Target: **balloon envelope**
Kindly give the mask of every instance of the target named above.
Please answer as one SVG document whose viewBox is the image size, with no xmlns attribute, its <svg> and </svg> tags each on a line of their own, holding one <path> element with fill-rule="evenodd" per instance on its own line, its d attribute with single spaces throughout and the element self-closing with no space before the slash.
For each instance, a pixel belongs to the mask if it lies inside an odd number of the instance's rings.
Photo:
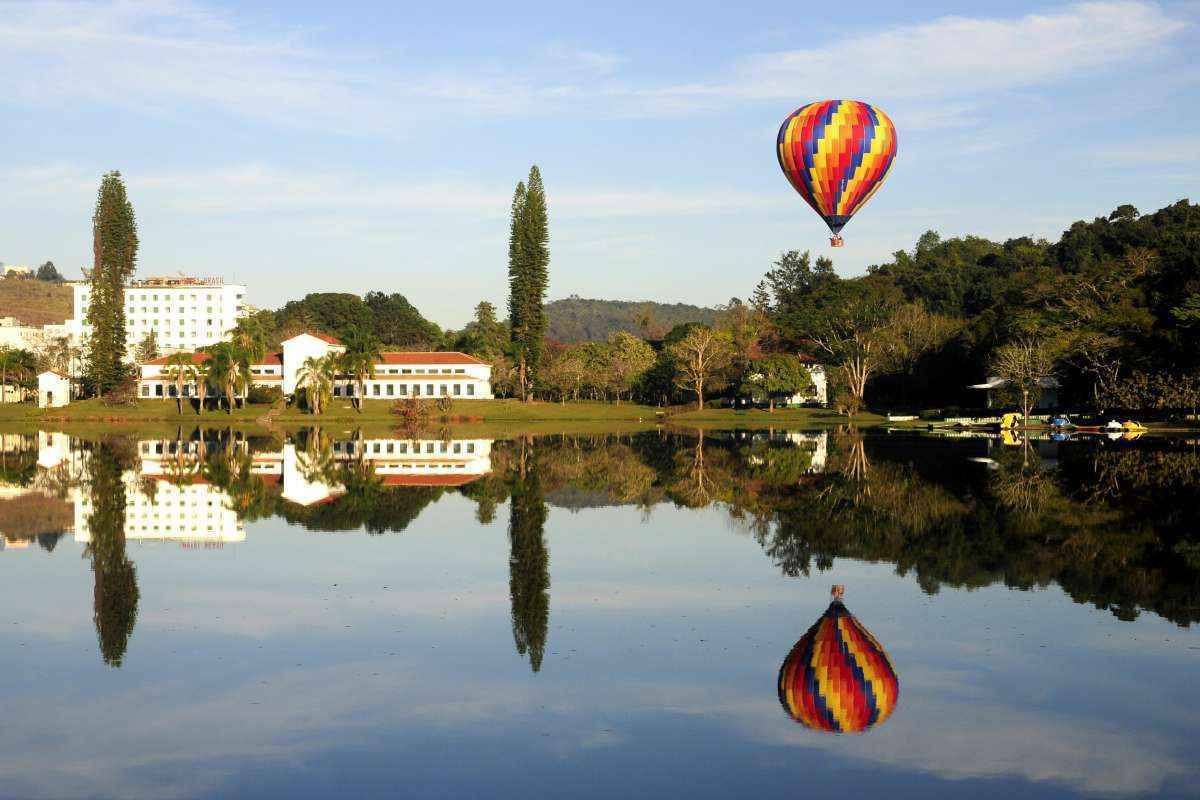
<svg viewBox="0 0 1200 800">
<path fill-rule="evenodd" d="M 884 112 L 862 101 L 850 100 L 826 100 L 805 105 L 788 116 L 781 125 L 777 140 L 777 154 L 781 168 L 794 188 L 823 219 L 835 235 L 880 187 L 890 170 L 897 151 L 896 131 L 891 121 Z"/>
<path fill-rule="evenodd" d="M 794 646 L 782 665 L 778 677 L 778 691 L 780 702 L 791 717 L 807 727 L 825 732 L 859 733 L 885 721 L 895 709 L 899 688 L 898 679 L 889 658 L 877 641 L 839 601 L 835 601 Z"/>
</svg>

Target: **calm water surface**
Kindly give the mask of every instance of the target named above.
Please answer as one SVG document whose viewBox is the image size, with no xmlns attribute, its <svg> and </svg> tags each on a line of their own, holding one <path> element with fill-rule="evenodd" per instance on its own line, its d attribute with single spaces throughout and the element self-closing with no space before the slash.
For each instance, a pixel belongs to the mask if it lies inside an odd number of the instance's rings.
<svg viewBox="0 0 1200 800">
<path fill-rule="evenodd" d="M 308 431 L 279 441 L 185 428 L 172 438 L 81 440 L 55 432 L 0 440 L 0 655 L 0 798 L 649 797 L 806 796 L 982 797 L 1197 796 L 1200 790 L 1200 709 L 1195 701 L 1200 662 L 1200 451 L 1195 442 L 1161 439 L 1021 442 L 876 433 L 660 433 L 499 441 Z M 825 645 L 851 669 L 840 683 L 806 684 L 805 667 Z M 846 586 L 845 617 L 820 624 L 834 583 Z M 780 672 L 801 676 L 780 691 Z"/>
</svg>

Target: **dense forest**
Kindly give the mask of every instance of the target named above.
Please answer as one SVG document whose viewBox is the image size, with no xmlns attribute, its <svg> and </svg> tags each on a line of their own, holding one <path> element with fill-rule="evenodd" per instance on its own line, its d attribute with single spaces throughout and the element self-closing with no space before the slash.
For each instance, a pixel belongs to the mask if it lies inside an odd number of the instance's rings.
<svg viewBox="0 0 1200 800">
<path fill-rule="evenodd" d="M 566 298 L 546 303 L 546 313 L 549 325 L 547 335 L 553 341 L 569 344 L 591 341 L 605 341 L 615 333 L 623 332 L 654 340 L 662 339 L 671 328 L 688 323 L 712 324 L 718 316 L 718 310 L 681 303 L 668 304 L 649 301 L 629 301 L 590 299 L 572 295 Z"/>
<path fill-rule="evenodd" d="M 933 231 L 922 235 L 912 252 L 897 252 L 890 261 L 870 267 L 866 275 L 849 279 L 838 277 L 830 260 L 795 252 L 785 253 L 755 290 L 750 305 L 763 318 L 764 349 L 807 349 L 831 366 L 843 402 L 852 405 L 929 407 L 979 402 L 964 390 L 966 385 L 997 374 L 1017 385 L 1031 385 L 1041 375 L 1061 380 L 1063 403 L 1100 408 L 1194 410 L 1200 400 L 1198 337 L 1200 330 L 1200 207 L 1185 200 L 1145 216 L 1126 204 L 1106 216 L 1073 224 L 1056 243 L 1022 237 L 1000 243 L 973 236 L 943 240 Z"/>
</svg>

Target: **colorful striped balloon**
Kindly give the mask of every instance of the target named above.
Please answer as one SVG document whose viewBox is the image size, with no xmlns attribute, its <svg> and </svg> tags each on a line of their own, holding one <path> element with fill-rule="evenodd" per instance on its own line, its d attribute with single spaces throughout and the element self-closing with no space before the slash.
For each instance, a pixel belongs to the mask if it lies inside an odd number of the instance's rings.
<svg viewBox="0 0 1200 800">
<path fill-rule="evenodd" d="M 826 732 L 857 734 L 885 721 L 895 709 L 899 690 L 898 678 L 886 653 L 876 640 L 848 611 L 840 601 L 835 600 L 823 615 L 794 646 L 782 665 L 778 676 L 778 691 L 780 702 L 791 717 L 807 727 Z"/>
<path fill-rule="evenodd" d="M 840 244 L 839 233 L 851 218 L 877 191 L 890 171 L 897 151 L 896 131 L 890 119 L 884 112 L 864 102 L 853 100 L 826 100 L 805 105 L 787 117 L 781 125 L 777 140 L 777 155 L 781 168 L 793 187 L 824 220 L 834 235 L 834 244 Z"/>
</svg>

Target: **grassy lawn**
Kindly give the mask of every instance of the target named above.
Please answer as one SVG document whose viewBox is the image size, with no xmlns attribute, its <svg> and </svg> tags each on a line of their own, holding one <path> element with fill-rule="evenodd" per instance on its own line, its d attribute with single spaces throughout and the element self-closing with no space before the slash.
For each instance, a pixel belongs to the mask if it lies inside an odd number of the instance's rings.
<svg viewBox="0 0 1200 800">
<path fill-rule="evenodd" d="M 509 436 L 530 433 L 575 433 L 631 431 L 664 425 L 694 428 L 803 426 L 816 427 L 843 424 L 846 418 L 824 409 L 781 409 L 771 413 L 760 410 L 706 409 L 701 411 L 676 408 L 668 410 L 630 403 L 575 402 L 571 403 L 540 402 L 526 403 L 515 400 L 458 400 L 444 419 L 435 410 L 427 428 L 435 431 L 448 428 L 468 436 Z M 186 405 L 181 415 L 172 401 L 139 401 L 131 406 L 107 407 L 95 399 L 75 402 L 64 408 L 41 410 L 30 404 L 0 404 L 0 426 L 27 428 L 49 427 L 83 433 L 95 431 L 168 430 L 181 425 L 229 426 L 242 429 L 261 428 L 259 421 L 271 406 L 253 405 L 232 411 L 206 409 L 202 416 Z M 391 403 L 368 401 L 361 415 L 345 401 L 338 401 L 320 415 L 312 415 L 290 407 L 274 418 L 274 428 L 293 428 L 311 426 L 377 429 L 399 428 L 400 418 L 390 412 Z M 853 420 L 857 425 L 876 425 L 883 418 L 863 413 Z"/>
</svg>

